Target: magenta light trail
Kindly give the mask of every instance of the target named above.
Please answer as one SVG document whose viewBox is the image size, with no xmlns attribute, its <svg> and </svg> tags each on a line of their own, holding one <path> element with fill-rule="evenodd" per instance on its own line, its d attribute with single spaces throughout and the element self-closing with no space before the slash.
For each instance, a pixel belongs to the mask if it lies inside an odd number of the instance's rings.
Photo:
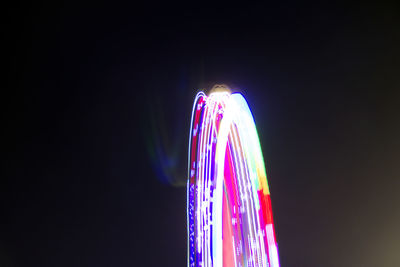
<svg viewBox="0 0 400 267">
<path fill-rule="evenodd" d="M 247 266 L 264 266 L 279 267 L 279 262 L 272 215 L 270 196 L 262 153 L 253 117 L 244 97 L 240 93 L 216 92 L 212 93 L 208 96 L 201 92 L 196 95 L 193 107 L 189 144 L 189 157 L 187 193 L 188 201 L 187 219 L 188 223 L 188 266 L 216 267 Z"/>
</svg>

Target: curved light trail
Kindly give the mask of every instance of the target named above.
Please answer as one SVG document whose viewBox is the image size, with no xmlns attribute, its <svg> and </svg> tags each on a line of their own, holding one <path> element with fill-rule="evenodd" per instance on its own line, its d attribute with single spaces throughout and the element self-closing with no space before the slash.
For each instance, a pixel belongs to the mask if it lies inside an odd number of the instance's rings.
<svg viewBox="0 0 400 267">
<path fill-rule="evenodd" d="M 187 210 L 188 232 L 188 266 L 218 267 L 245 266 L 264 266 L 279 267 L 279 262 L 272 215 L 270 196 L 262 153 L 253 117 L 244 97 L 240 93 L 216 92 L 212 93 L 208 96 L 201 92 L 196 95 L 193 107 L 189 143 L 189 158 L 187 191 L 188 205 Z"/>
</svg>

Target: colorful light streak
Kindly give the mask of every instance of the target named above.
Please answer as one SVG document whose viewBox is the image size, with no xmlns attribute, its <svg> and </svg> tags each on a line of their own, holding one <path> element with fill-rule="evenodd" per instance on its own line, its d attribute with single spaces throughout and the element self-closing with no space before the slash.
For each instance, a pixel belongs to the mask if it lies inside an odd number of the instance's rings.
<svg viewBox="0 0 400 267">
<path fill-rule="evenodd" d="M 201 91 L 196 97 L 193 106 L 189 146 L 189 177 L 187 185 L 188 211 L 187 215 L 188 227 L 188 266 L 218 267 L 245 266 L 264 266 L 279 267 L 279 262 L 272 215 L 270 196 L 262 153 L 253 117 L 245 99 L 240 93 L 215 92 L 207 96 Z"/>
</svg>

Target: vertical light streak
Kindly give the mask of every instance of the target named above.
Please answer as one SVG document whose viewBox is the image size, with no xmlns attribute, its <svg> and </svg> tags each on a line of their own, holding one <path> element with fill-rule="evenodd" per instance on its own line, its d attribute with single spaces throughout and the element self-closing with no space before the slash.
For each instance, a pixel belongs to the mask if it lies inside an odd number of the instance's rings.
<svg viewBox="0 0 400 267">
<path fill-rule="evenodd" d="M 223 92 L 212 93 L 208 97 L 200 91 L 196 96 L 192 112 L 188 158 L 188 174 L 189 178 L 187 186 L 188 254 L 188 266 L 227 266 L 266 266 L 279 267 L 279 262 L 272 217 L 269 191 L 263 158 L 253 117 L 245 99 L 242 95 Z"/>
</svg>

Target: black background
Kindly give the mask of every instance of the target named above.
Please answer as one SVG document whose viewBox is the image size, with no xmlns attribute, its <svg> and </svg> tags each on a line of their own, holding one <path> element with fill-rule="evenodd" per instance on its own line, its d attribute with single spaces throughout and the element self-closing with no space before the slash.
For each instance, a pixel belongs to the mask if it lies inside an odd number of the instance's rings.
<svg viewBox="0 0 400 267">
<path fill-rule="evenodd" d="M 3 154 L 0 193 L 0 266 L 186 266 L 186 152 L 192 102 L 197 91 L 211 88 L 214 83 L 225 83 L 245 95 L 256 120 L 267 168 L 275 219 L 281 266 L 400 266 L 400 121 L 399 117 L 400 59 L 399 7 L 392 3 L 331 5 L 279 2 L 248 5 L 203 5 L 200 1 L 191 5 L 155 4 L 137 6 L 133 2 L 125 5 L 97 3 L 16 3 L 5 8 L 2 55 L 7 71 L 3 73 L 1 103 L 2 115 L 1 150 Z"/>
</svg>

